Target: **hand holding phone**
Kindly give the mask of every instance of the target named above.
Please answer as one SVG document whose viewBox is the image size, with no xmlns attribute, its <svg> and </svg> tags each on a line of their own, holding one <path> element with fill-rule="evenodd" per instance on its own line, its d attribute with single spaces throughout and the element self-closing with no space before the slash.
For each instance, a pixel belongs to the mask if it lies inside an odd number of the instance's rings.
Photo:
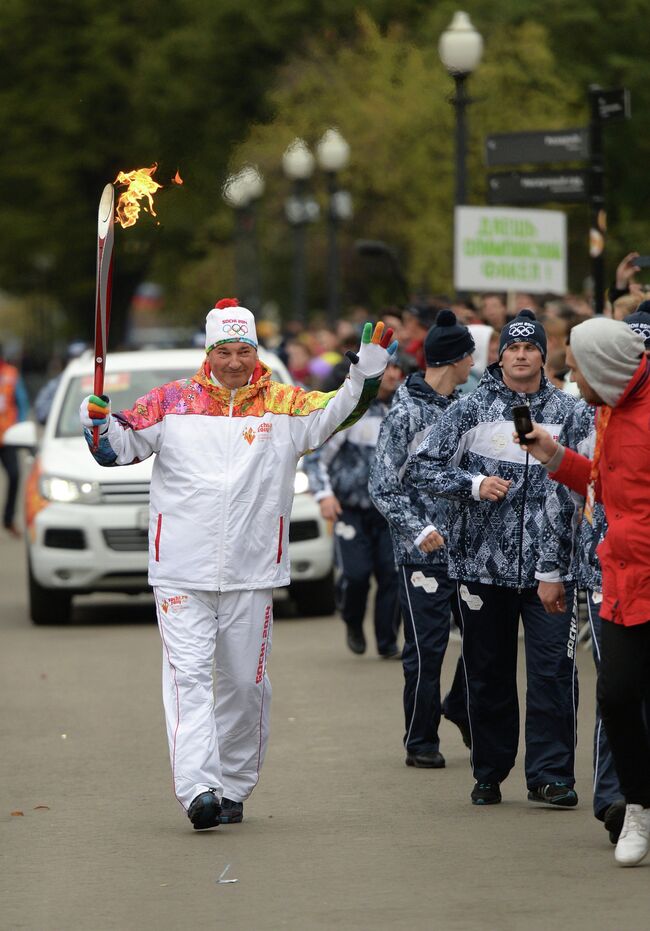
<svg viewBox="0 0 650 931">
<path fill-rule="evenodd" d="M 525 436 L 533 430 L 533 426 L 528 405 L 514 405 L 512 409 L 515 430 L 521 443 L 526 443 Z"/>
<path fill-rule="evenodd" d="M 639 268 L 650 268 L 650 255 L 638 255 L 635 260 L 633 264 Z"/>
</svg>

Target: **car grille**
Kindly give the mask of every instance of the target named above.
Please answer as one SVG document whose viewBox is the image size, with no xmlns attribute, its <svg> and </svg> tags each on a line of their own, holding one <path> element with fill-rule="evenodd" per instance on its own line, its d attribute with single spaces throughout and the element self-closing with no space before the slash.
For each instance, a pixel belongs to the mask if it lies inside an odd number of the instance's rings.
<svg viewBox="0 0 650 931">
<path fill-rule="evenodd" d="M 301 521 L 291 521 L 289 531 L 289 542 L 298 542 L 311 539 L 315 539 L 319 537 L 319 526 L 317 520 L 305 520 Z"/>
<path fill-rule="evenodd" d="M 125 552 L 146 551 L 148 548 L 148 531 L 134 528 L 118 529 L 111 528 L 103 531 L 104 540 L 109 548 L 118 551 Z"/>
<path fill-rule="evenodd" d="M 149 489 L 150 487 L 148 482 L 129 483 L 110 483 L 100 483 L 99 487 L 103 502 L 107 503 L 126 504 L 149 504 Z"/>
</svg>

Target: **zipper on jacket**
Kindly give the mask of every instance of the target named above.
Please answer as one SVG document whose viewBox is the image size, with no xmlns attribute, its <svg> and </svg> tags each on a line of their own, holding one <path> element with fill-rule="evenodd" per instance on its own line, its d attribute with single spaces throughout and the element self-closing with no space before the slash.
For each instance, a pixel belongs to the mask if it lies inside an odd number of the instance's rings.
<svg viewBox="0 0 650 931">
<path fill-rule="evenodd" d="M 529 463 L 529 454 L 527 451 L 524 472 L 523 495 L 520 519 L 520 533 L 518 563 L 518 594 L 522 593 L 522 584 L 521 586 L 522 576 L 523 548 L 523 541 L 525 517 L 525 512 L 527 496 L 528 475 Z"/>
<path fill-rule="evenodd" d="M 520 519 L 520 534 L 518 560 L 518 594 L 522 593 L 522 574 L 523 552 L 523 543 L 525 516 L 525 512 L 527 496 L 529 461 L 529 452 L 526 453 L 524 472 L 523 491 L 522 505 Z M 525 402 L 530 410 L 530 405 L 527 398 Z"/>
<path fill-rule="evenodd" d="M 223 491 L 222 498 L 221 521 L 221 534 L 218 557 L 217 584 L 217 592 L 221 591 L 223 563 L 224 542 L 229 501 L 230 463 L 231 437 L 231 429 L 235 394 L 237 389 L 231 389 L 227 427 L 226 450 L 225 468 L 224 473 L 226 477 L 226 486 Z"/>
</svg>

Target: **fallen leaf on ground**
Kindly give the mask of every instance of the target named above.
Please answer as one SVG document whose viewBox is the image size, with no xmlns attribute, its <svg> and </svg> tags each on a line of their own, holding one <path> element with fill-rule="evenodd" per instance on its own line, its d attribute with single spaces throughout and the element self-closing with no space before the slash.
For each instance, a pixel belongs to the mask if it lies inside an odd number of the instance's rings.
<svg viewBox="0 0 650 931">
<path fill-rule="evenodd" d="M 24 816 L 24 812 L 19 810 L 16 810 L 11 812 L 11 816 Z"/>
<path fill-rule="evenodd" d="M 40 804 L 36 806 L 35 806 L 33 810 L 50 810 L 50 806 Z"/>
</svg>

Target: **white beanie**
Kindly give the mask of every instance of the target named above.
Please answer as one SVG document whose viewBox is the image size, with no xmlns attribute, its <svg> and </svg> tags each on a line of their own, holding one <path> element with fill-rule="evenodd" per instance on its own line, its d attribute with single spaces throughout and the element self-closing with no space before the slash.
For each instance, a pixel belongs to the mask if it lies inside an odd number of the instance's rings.
<svg viewBox="0 0 650 931">
<path fill-rule="evenodd" d="M 257 348 L 258 344 L 254 317 L 251 311 L 239 305 L 237 300 L 228 298 L 219 301 L 206 317 L 206 337 L 205 344 L 207 353 L 216 346 L 228 342 L 243 342 Z"/>
<path fill-rule="evenodd" d="M 606 318 L 592 318 L 573 328 L 570 333 L 570 347 L 578 365 L 588 384 L 602 399 L 607 405 L 613 407 L 621 398 L 638 367 L 645 350 L 643 338 L 632 330 L 626 323 Z"/>
</svg>

